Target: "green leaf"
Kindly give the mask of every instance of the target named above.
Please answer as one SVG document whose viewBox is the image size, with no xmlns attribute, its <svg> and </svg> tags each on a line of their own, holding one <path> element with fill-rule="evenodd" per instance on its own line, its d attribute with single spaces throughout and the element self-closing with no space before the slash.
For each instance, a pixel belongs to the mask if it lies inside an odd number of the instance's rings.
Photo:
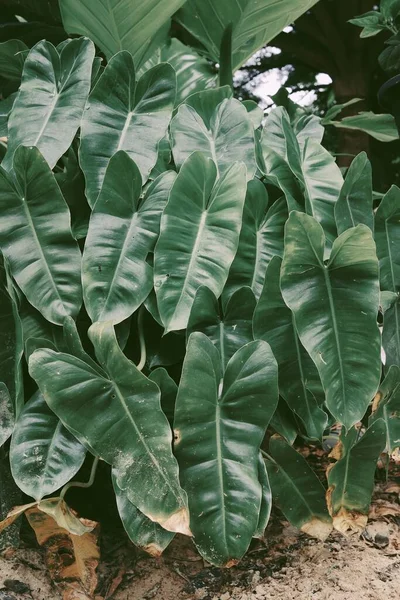
<svg viewBox="0 0 400 600">
<path fill-rule="evenodd" d="M 280 396 L 277 408 L 270 422 L 270 426 L 292 446 L 298 435 L 299 428 L 294 416 L 293 410 L 291 411 L 284 399 Z"/>
<path fill-rule="evenodd" d="M 325 541 L 332 529 L 331 520 L 329 516 L 325 502 L 325 490 L 318 478 L 301 454 L 294 449 L 280 436 L 275 435 L 270 439 L 269 452 L 273 460 L 267 459 L 266 463 L 271 486 L 273 499 L 290 523 L 304 532 Z"/>
<path fill-rule="evenodd" d="M 254 177 L 256 170 L 254 131 L 254 126 L 244 106 L 237 100 L 233 98 L 227 98 L 218 105 L 213 113 L 208 124 L 208 114 L 204 116 L 187 103 L 181 105 L 171 123 L 171 144 L 174 160 L 178 170 L 184 162 L 194 151 L 200 151 L 215 162 L 219 176 L 225 174 L 234 162 L 239 161 L 243 162 L 247 168 L 247 179 L 250 180 Z"/>
<path fill-rule="evenodd" d="M 161 393 L 161 407 L 171 426 L 173 425 L 175 406 L 178 387 L 174 380 L 171 378 L 166 369 L 159 367 L 152 371 L 149 376 L 149 379 L 157 384 Z"/>
<path fill-rule="evenodd" d="M 207 129 L 211 129 L 211 122 L 218 107 L 224 100 L 233 98 L 233 93 L 231 88 L 228 84 L 224 86 L 197 92 L 191 95 L 185 100 L 185 104 L 193 108 L 200 116 Z"/>
<path fill-rule="evenodd" d="M 12 473 L 17 484 L 24 493 L 38 501 L 56 491 L 69 481 L 78 471 L 82 465 L 86 454 L 86 449 L 62 424 L 56 415 L 51 411 L 40 392 L 36 392 L 25 406 L 18 419 L 13 433 L 10 450 L 10 458 Z"/>
<path fill-rule="evenodd" d="M 147 516 L 167 529 L 189 534 L 185 493 L 180 488 L 178 478 L 178 467 L 171 450 L 172 435 L 168 422 L 160 407 L 160 392 L 157 386 L 141 373 L 124 355 L 118 345 L 113 327 L 108 323 L 99 323 L 91 327 L 90 333 L 100 365 L 106 369 L 108 377 L 103 377 L 89 365 L 78 358 L 49 350 L 39 350 L 30 357 L 29 366 L 31 375 L 37 382 L 49 406 L 76 437 L 91 450 L 116 469 L 118 486 L 127 494 L 129 500 Z M 101 419 L 93 419 L 94 414 L 101 415 Z"/>
<path fill-rule="evenodd" d="M 0 43 L 0 76 L 6 79 L 18 82 L 20 82 L 27 51 L 29 50 L 25 43 L 18 39 L 10 39 L 10 40 Z"/>
<path fill-rule="evenodd" d="M 315 218 L 323 227 L 327 240 L 327 247 L 331 246 L 337 234 L 334 216 L 334 208 L 343 184 L 343 178 L 334 158 L 315 138 L 302 136 L 300 131 L 297 138 L 287 112 L 281 107 L 271 112 L 266 121 L 261 141 L 268 173 L 276 174 L 279 185 L 287 198 L 289 210 L 304 208 L 305 212 Z M 298 207 L 293 200 L 299 202 Z M 288 172 L 287 165 L 292 173 Z"/>
<path fill-rule="evenodd" d="M 260 539 L 264 539 L 264 534 L 270 518 L 272 506 L 272 494 L 268 474 L 263 457 L 260 452 L 258 461 L 259 469 L 259 480 L 262 487 L 262 497 L 259 518 L 256 530 L 252 537 Z"/>
<path fill-rule="evenodd" d="M 278 400 L 277 381 L 277 365 L 269 346 L 264 342 L 251 342 L 240 349 L 230 360 L 223 377 L 223 368 L 219 352 L 204 334 L 197 332 L 190 336 L 179 387 L 175 413 L 175 450 L 179 463 L 182 486 L 188 493 L 191 527 L 196 545 L 203 557 L 214 565 L 232 565 L 244 555 L 257 528 L 261 503 L 262 491 L 259 481 L 259 448 Z"/>
<path fill-rule="evenodd" d="M 321 125 L 326 125 L 330 124 L 330 121 L 336 117 L 345 108 L 361 101 L 361 98 L 354 98 L 346 102 L 338 104 L 336 103 L 329 108 L 326 112 L 324 116 L 321 120 Z"/>
<path fill-rule="evenodd" d="M 261 126 L 264 115 L 263 109 L 261 109 L 255 101 L 251 100 L 245 100 L 241 102 L 245 107 L 252 122 L 255 129 Z"/>
<path fill-rule="evenodd" d="M 376 248 L 379 261 L 380 279 L 381 290 L 397 293 L 400 291 L 400 257 L 397 249 L 400 243 L 400 189 L 396 186 L 392 186 L 382 200 L 375 214 L 375 234 Z M 384 325 L 382 337 L 382 342 L 386 355 L 386 367 L 396 364 L 400 365 L 400 305 L 397 299 L 384 313 Z"/>
<path fill-rule="evenodd" d="M 372 173 L 371 164 L 365 152 L 361 152 L 353 160 L 346 174 L 345 181 L 343 185 L 337 202 L 335 206 L 335 218 L 338 232 L 340 235 L 344 231 L 361 223 L 365 224 L 373 231 L 374 225 L 372 183 Z"/>
<path fill-rule="evenodd" d="M 199 331 L 205 334 L 213 343 L 219 351 L 223 368 L 225 369 L 229 360 L 242 346 L 253 340 L 252 319 L 256 303 L 254 295 L 248 287 L 240 288 L 232 295 L 224 308 L 220 310 L 218 301 L 214 294 L 205 286 L 201 286 L 197 291 L 191 311 L 186 334 L 188 339 L 192 332 Z"/>
<path fill-rule="evenodd" d="M 354 428 L 349 430 L 347 434 L 343 432 L 340 437 L 339 448 L 336 452 L 341 457 L 328 472 L 328 481 L 329 487 L 327 495 L 328 505 L 335 529 L 343 533 L 350 531 L 361 533 L 366 526 L 371 498 L 374 486 L 374 477 L 377 461 L 385 446 L 385 424 L 382 419 L 378 419 L 369 427 L 358 441 L 359 431 Z"/>
<path fill-rule="evenodd" d="M 390 73 L 391 71 L 394 76 L 398 73 L 398 67 L 400 60 L 400 36 L 398 32 L 397 34 L 388 40 L 388 46 L 382 51 L 378 57 L 379 64 L 383 70 Z M 393 42 L 389 43 L 391 39 Z"/>
<path fill-rule="evenodd" d="M 391 366 L 384 380 L 381 384 L 377 395 L 374 400 L 372 408 L 372 412 L 369 418 L 369 426 L 379 419 L 381 419 L 385 422 L 386 436 L 386 452 L 391 453 L 400 446 L 400 368 L 397 366 Z"/>
<path fill-rule="evenodd" d="M 384 20 L 382 14 L 378 11 L 369 11 L 358 17 L 349 20 L 348 22 L 352 24 L 363 28 L 360 34 L 360 37 L 363 38 L 371 37 L 377 35 L 381 31 L 385 29 L 385 25 Z"/>
<path fill-rule="evenodd" d="M 19 93 L 14 103 L 8 124 L 9 144 L 3 163 L 4 168 L 10 169 L 14 152 L 20 144 L 36 146 L 53 169 L 59 159 L 69 148 L 80 124 L 85 105 L 90 89 L 90 80 L 95 49 L 93 43 L 84 37 L 67 42 L 60 54 L 50 42 L 42 41 L 35 45 L 29 53 L 26 59 Z"/>
<path fill-rule="evenodd" d="M 223 34 L 229 23 L 233 24 L 232 46 L 233 62 L 233 72 L 239 68 L 258 50 L 274 38 L 279 33 L 315 4 L 317 0 L 285 0 L 278 2 L 274 0 L 265 0 L 261 3 L 257 0 L 219 0 L 217 4 L 212 0 L 187 0 L 179 12 L 175 15 L 175 19 L 197 39 L 206 48 L 210 58 L 216 62 L 220 62 L 220 48 Z"/>
<path fill-rule="evenodd" d="M 360 112 L 358 115 L 345 117 L 340 121 L 332 121 L 330 124 L 338 128 L 362 131 L 381 142 L 390 142 L 399 139 L 399 136 L 394 117 L 389 114 L 375 114 L 372 112 L 364 111 L 366 112 Z"/>
<path fill-rule="evenodd" d="M 385 19 L 389 20 L 394 19 L 400 15 L 400 0 L 381 0 L 379 9 Z"/>
<path fill-rule="evenodd" d="M 396 292 L 400 292 L 400 254 L 396 251 L 400 246 L 400 190 L 397 186 L 393 185 L 383 198 L 376 212 L 375 219 L 375 236 L 377 255 L 379 260 L 380 280 L 380 285 L 382 290 Z"/>
<path fill-rule="evenodd" d="M 327 415 L 319 406 L 324 398 L 324 394 L 316 366 L 299 340 L 296 329 L 294 316 L 283 300 L 280 288 L 280 275 L 282 260 L 276 255 L 268 266 L 263 290 L 254 314 L 253 327 L 255 339 L 261 339 L 269 343 L 276 359 L 278 364 L 280 394 L 287 403 L 290 408 L 303 421 L 308 437 L 315 439 L 321 439 L 327 424 Z"/>
<path fill-rule="evenodd" d="M 0 137 L 8 137 L 8 124 L 9 114 L 10 114 L 17 94 L 14 93 L 5 99 L 0 101 Z"/>
<path fill-rule="evenodd" d="M 347 429 L 362 418 L 378 387 L 381 369 L 380 356 L 380 335 L 377 323 L 377 314 L 379 301 L 378 265 L 371 230 L 364 225 L 344 231 L 334 242 L 329 262 L 324 265 L 324 251 L 325 241 L 322 228 L 313 218 L 302 213 L 292 212 L 285 229 L 285 251 L 281 275 L 281 286 L 283 298 L 293 313 L 300 339 L 316 365 L 326 394 L 326 404 L 329 410 Z"/>
<path fill-rule="evenodd" d="M 173 68 L 167 63 L 158 65 L 146 72 L 136 84 L 135 71 L 131 55 L 125 51 L 119 53 L 111 59 L 92 91 L 82 120 L 81 129 L 80 163 L 85 175 L 86 183 L 86 194 L 91 208 L 99 194 L 110 158 L 119 150 L 125 150 L 135 162 L 141 174 L 144 184 L 157 160 L 158 143 L 165 135 L 173 109 L 176 89 L 176 78 Z"/>
<path fill-rule="evenodd" d="M 165 172 L 148 188 L 144 198 L 140 199 L 142 184 L 141 175 L 136 165 L 125 151 L 118 151 L 109 162 L 100 194 L 94 206 L 89 225 L 82 262 L 82 278 L 85 307 L 92 321 L 111 321 L 116 325 L 131 315 L 144 301 L 153 287 L 153 270 L 146 260 L 148 253 L 153 251 L 159 231 L 161 215 L 176 175 L 173 171 Z"/>
<path fill-rule="evenodd" d="M 166 62 L 170 63 L 176 72 L 177 80 L 177 91 L 175 105 L 177 106 L 183 102 L 190 95 L 209 88 L 213 88 L 216 84 L 217 74 L 210 62 L 198 54 L 195 50 L 184 44 L 175 38 L 171 38 L 168 43 L 157 49 L 153 56 L 141 67 L 139 75 L 143 74 L 145 71 L 159 63 Z"/>
<path fill-rule="evenodd" d="M 117 474 L 113 471 L 112 476 L 113 486 L 116 498 L 117 506 L 120 517 L 125 530 L 128 536 L 133 543 L 141 549 L 155 557 L 159 557 L 172 540 L 175 534 L 166 530 L 157 523 L 152 521 L 142 513 L 130 502 L 126 493 L 120 489 L 117 483 Z"/>
<path fill-rule="evenodd" d="M 60 0 L 60 8 L 64 29 L 69 33 L 87 35 L 100 47 L 108 59 L 121 50 L 127 50 L 132 54 L 136 66 L 138 66 L 143 58 L 149 50 L 157 33 L 163 26 L 167 25 L 170 18 L 182 5 L 185 0 L 100 0 L 93 5 L 93 0 Z"/>
<path fill-rule="evenodd" d="M 13 432 L 15 423 L 15 411 L 14 404 L 12 400 L 8 389 L 4 382 L 0 382 L 0 449 L 5 442 L 9 439 Z"/>
<path fill-rule="evenodd" d="M 0 376 L 1 388 L 0 392 L 1 406 L 0 415 L 2 420 L 0 448 L 11 434 L 14 417 L 18 417 L 19 413 L 22 408 L 24 401 L 22 374 L 22 362 L 23 348 L 22 325 L 14 292 L 12 288 L 12 282 L 2 255 L 0 253 Z"/>
<path fill-rule="evenodd" d="M 66 316 L 76 316 L 81 306 L 80 259 L 79 249 L 71 234 L 69 211 L 51 171 L 48 165 L 37 148 L 20 146 L 15 152 L 13 166 L 14 172 L 10 174 L 0 167 L 0 209 L 2 216 L 0 224 L 0 244 L 3 252 L 9 263 L 11 272 L 17 283 L 31 304 L 41 312 L 46 319 L 55 324 L 62 324 Z"/>
<path fill-rule="evenodd" d="M 260 296 L 265 277 L 267 267 L 271 259 L 275 255 L 283 256 L 283 244 L 284 226 L 288 216 L 286 202 L 284 198 L 279 199 L 268 208 L 268 195 L 264 185 L 256 179 L 249 182 L 244 207 L 242 225 L 237 253 L 230 269 L 226 289 L 229 293 L 243 286 L 250 286 L 256 297 Z"/>
<path fill-rule="evenodd" d="M 160 315 L 166 331 L 185 329 L 187 325 L 195 294 L 200 285 L 207 285 L 217 298 L 221 294 L 238 245 L 242 213 L 246 190 L 246 165 L 235 162 L 221 178 L 217 179 L 217 169 L 214 162 L 199 152 L 195 152 L 186 160 L 179 173 L 172 188 L 167 205 L 162 216 L 160 236 L 155 249 L 154 282 Z"/>
</svg>

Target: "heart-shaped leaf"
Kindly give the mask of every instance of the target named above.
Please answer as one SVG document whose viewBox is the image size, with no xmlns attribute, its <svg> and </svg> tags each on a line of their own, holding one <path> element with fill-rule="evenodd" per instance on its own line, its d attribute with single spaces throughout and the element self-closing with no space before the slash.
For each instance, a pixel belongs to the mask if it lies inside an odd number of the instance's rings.
<svg viewBox="0 0 400 600">
<path fill-rule="evenodd" d="M 92 208 L 99 194 L 110 158 L 119 150 L 125 150 L 135 162 L 141 174 L 144 183 L 147 179 L 157 160 L 158 143 L 165 135 L 173 109 L 176 89 L 176 75 L 171 65 L 164 63 L 156 66 L 145 73 L 136 84 L 135 71 L 132 57 L 127 51 L 117 53 L 110 61 L 91 92 L 81 125 L 80 163 L 86 179 L 86 193 L 89 203 Z"/>
<path fill-rule="evenodd" d="M 107 371 L 108 377 L 103 377 L 89 365 L 78 358 L 49 350 L 37 350 L 30 358 L 29 365 L 30 371 L 50 407 L 70 430 L 81 442 L 116 469 L 117 484 L 140 511 L 169 530 L 189 533 L 185 494 L 179 486 L 178 467 L 171 450 L 172 435 L 168 422 L 160 407 L 160 393 L 158 387 L 140 372 L 123 354 L 118 344 L 113 327 L 110 323 L 99 323 L 92 326 L 90 334 L 100 363 Z M 93 414 L 101 415 L 101 418 L 93 418 Z"/>
<path fill-rule="evenodd" d="M 224 377 L 220 354 L 211 341 L 203 333 L 195 332 L 190 337 L 179 387 L 175 413 L 175 451 L 179 462 L 181 483 L 188 494 L 191 527 L 196 545 L 206 560 L 216 565 L 232 565 L 241 558 L 246 551 L 257 528 L 261 503 L 262 491 L 259 479 L 259 448 L 278 400 L 277 383 L 277 365 L 268 344 L 262 341 L 252 342 L 242 347 L 229 361 Z"/>
<path fill-rule="evenodd" d="M 285 228 L 285 250 L 281 275 L 281 286 L 283 298 L 293 313 L 300 339 L 316 365 L 326 394 L 326 404 L 331 413 L 348 428 L 361 419 L 378 388 L 381 370 L 380 353 L 380 335 L 377 323 L 377 314 L 379 302 L 378 264 L 371 230 L 363 224 L 347 230 L 334 241 L 329 262 L 324 265 L 324 251 L 325 241 L 322 227 L 311 217 L 302 213 L 292 212 Z"/>
<path fill-rule="evenodd" d="M 87 37 L 68 41 L 59 52 L 50 42 L 41 41 L 32 48 L 26 59 L 19 93 L 14 103 L 8 124 L 8 133 L 9 139 L 7 153 L 2 164 L 4 168 L 11 169 L 14 151 L 20 144 L 36 146 L 52 169 L 61 156 L 68 150 L 79 126 L 90 89 L 90 80 L 95 49 L 93 44 Z"/>
</svg>

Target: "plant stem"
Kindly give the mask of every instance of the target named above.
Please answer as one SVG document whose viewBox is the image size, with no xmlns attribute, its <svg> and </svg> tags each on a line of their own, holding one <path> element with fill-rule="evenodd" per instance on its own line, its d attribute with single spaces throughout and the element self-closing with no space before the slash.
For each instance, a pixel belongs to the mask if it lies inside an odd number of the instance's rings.
<svg viewBox="0 0 400 600">
<path fill-rule="evenodd" d="M 142 371 L 145 365 L 147 356 L 146 351 L 146 347 L 144 335 L 143 318 L 144 320 L 144 306 L 142 305 L 139 310 L 138 315 L 138 320 L 137 322 L 139 339 L 140 349 L 140 360 L 136 368 L 140 371 Z"/>
<path fill-rule="evenodd" d="M 220 51 L 219 83 L 220 86 L 228 85 L 233 90 L 233 78 L 232 55 L 232 40 L 233 24 L 230 22 L 224 31 L 221 42 Z"/>
<path fill-rule="evenodd" d="M 273 463 L 276 464 L 276 462 L 268 453 L 261 449 L 260 451 L 264 458 L 266 458 Z"/>
<path fill-rule="evenodd" d="M 87 482 L 78 482 L 72 481 L 66 484 L 62 489 L 60 496 L 60 500 L 64 499 L 66 493 L 71 487 L 88 488 L 93 485 L 100 457 L 96 456 L 93 461 L 93 462 L 89 479 Z"/>
</svg>

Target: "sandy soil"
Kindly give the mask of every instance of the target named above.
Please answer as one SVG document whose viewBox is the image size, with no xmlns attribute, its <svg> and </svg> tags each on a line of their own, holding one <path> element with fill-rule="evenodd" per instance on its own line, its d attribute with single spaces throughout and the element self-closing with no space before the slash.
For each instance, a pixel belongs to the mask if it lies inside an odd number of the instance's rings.
<svg viewBox="0 0 400 600">
<path fill-rule="evenodd" d="M 294 529 L 277 512 L 273 517 L 267 531 L 265 544 L 255 540 L 240 566 L 226 570 L 210 567 L 201 559 L 188 539 L 177 537 L 161 559 L 152 559 L 137 551 L 119 532 L 103 533 L 102 546 L 102 563 L 99 574 L 98 599 L 113 597 L 117 600 L 232 600 L 399 600 L 400 594 L 400 494 L 385 494 L 380 487 L 376 492 L 370 521 L 361 538 L 346 539 L 336 532 L 323 543 L 310 538 Z M 39 548 L 18 549 L 12 556 L 0 560 L 0 600 L 60 600 L 60 590 L 52 583 L 47 573 L 43 553 Z"/>
</svg>

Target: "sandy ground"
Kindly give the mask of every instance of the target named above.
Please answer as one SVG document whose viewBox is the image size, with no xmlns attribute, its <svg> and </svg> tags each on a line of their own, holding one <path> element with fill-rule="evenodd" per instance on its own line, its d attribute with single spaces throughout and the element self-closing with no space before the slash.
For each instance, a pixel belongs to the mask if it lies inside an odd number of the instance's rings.
<svg viewBox="0 0 400 600">
<path fill-rule="evenodd" d="M 392 515 L 371 522 L 361 539 L 346 539 L 338 534 L 332 534 L 324 544 L 309 538 L 278 518 L 272 523 L 265 545 L 256 541 L 240 566 L 227 570 L 223 570 L 207 566 L 197 554 L 187 539 L 176 539 L 161 559 L 148 558 L 127 545 L 111 551 L 116 555 L 113 568 L 108 565 L 108 577 L 103 577 L 102 588 L 97 599 L 108 597 L 113 588 L 121 579 L 121 584 L 113 597 L 117 600 L 149 600 L 153 598 L 163 600 L 195 599 L 206 600 L 262 600 L 266 599 L 305 600 L 398 600 L 400 596 L 400 519 Z M 10 557 L 0 561 L 0 600 L 17 600 L 28 598 L 35 600 L 60 600 L 60 592 L 48 577 L 41 549 L 19 549 Z"/>
</svg>

